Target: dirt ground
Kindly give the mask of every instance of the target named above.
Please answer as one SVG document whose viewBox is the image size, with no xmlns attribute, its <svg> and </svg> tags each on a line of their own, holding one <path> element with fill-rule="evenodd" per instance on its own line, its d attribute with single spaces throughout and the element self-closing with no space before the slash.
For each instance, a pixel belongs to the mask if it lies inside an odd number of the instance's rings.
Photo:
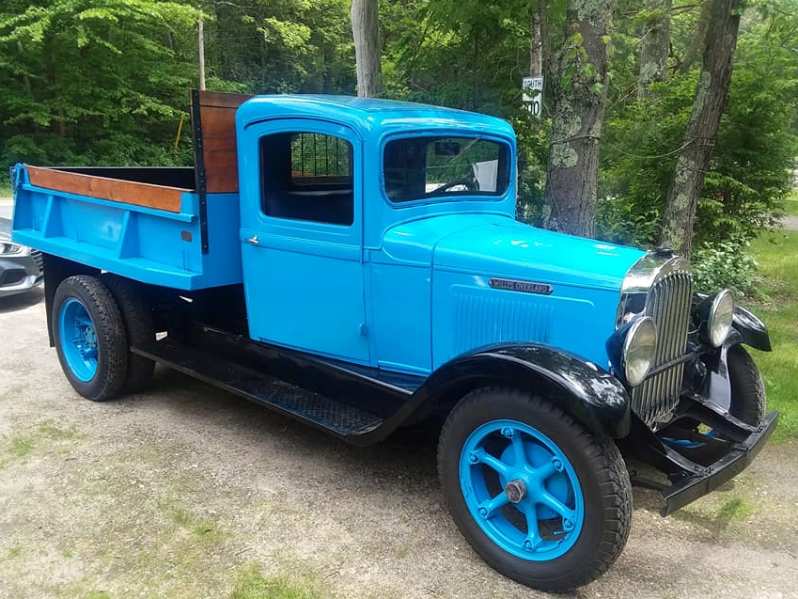
<svg viewBox="0 0 798 599">
<path fill-rule="evenodd" d="M 352 598 L 533 597 L 540 595 L 499 576 L 483 563 L 460 536 L 443 507 L 435 472 L 433 441 L 420 433 L 405 433 L 373 449 L 355 449 L 304 426 L 172 372 L 160 370 L 151 392 L 102 405 L 78 398 L 61 373 L 54 350 L 48 349 L 41 292 L 0 301 L 0 598 L 76 597 L 228 597 L 240 572 L 257 564 L 264 574 L 306 582 L 325 596 Z M 734 482 L 667 519 L 660 519 L 656 494 L 637 490 L 632 534 L 625 551 L 608 575 L 577 593 L 584 598 L 631 597 L 798 597 L 798 444 L 767 447 L 756 462 Z"/>
</svg>

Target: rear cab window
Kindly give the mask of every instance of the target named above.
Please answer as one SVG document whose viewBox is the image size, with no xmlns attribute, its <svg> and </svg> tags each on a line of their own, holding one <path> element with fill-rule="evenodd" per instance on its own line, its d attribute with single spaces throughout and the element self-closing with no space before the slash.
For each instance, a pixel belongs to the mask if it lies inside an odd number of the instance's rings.
<svg viewBox="0 0 798 599">
<path fill-rule="evenodd" d="M 402 203 L 433 199 L 445 199 L 454 196 L 502 196 L 508 189 L 510 173 L 510 149 L 508 144 L 488 138 L 459 136 L 424 136 L 393 139 L 385 145 L 383 160 L 384 184 L 388 198 L 394 203 Z"/>
<path fill-rule="evenodd" d="M 335 136 L 309 132 L 296 131 L 272 134 L 261 138 L 260 143 L 262 210 L 266 216 L 339 225 L 352 225 L 354 218 L 353 171 L 353 148 L 347 140 Z"/>
</svg>

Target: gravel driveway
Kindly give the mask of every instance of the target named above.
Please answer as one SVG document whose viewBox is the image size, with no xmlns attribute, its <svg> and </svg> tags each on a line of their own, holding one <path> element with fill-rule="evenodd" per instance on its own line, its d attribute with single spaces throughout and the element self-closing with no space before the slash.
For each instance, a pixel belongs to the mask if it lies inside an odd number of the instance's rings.
<svg viewBox="0 0 798 599">
<path fill-rule="evenodd" d="M 264 574 L 308 582 L 326 596 L 361 598 L 455 597 L 470 598 L 541 596 L 498 576 L 476 556 L 455 529 L 443 507 L 435 473 L 433 440 L 421 433 L 406 432 L 372 449 L 355 449 L 287 419 L 169 371 L 159 371 L 153 391 L 106 404 L 94 404 L 78 397 L 62 376 L 54 350 L 48 349 L 41 292 L 0 302 L 0 597 L 226 597 L 240 572 L 257 564 Z M 767 447 L 756 463 L 735 482 L 668 519 L 660 519 L 656 494 L 636 490 L 633 530 L 627 549 L 607 576 L 580 591 L 578 597 L 795 597 L 798 589 L 798 461 L 794 444 Z"/>
<path fill-rule="evenodd" d="M 13 212 L 13 205 L 11 197 L 4 197 L 0 196 L 0 218 L 6 218 L 11 219 Z"/>
</svg>

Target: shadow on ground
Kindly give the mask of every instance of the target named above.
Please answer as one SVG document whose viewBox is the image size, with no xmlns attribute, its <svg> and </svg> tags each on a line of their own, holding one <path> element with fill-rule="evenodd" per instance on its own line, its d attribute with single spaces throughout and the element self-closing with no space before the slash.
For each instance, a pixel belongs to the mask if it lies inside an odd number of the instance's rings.
<svg viewBox="0 0 798 599">
<path fill-rule="evenodd" d="M 0 297 L 0 314 L 22 310 L 35 305 L 44 300 L 44 289 L 40 286 L 25 292 L 6 297 Z"/>
</svg>

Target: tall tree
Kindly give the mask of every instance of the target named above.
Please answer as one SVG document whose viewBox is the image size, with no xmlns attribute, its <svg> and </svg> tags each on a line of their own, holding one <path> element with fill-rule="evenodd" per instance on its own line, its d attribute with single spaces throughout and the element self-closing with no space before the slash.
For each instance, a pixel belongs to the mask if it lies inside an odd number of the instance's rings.
<svg viewBox="0 0 798 599">
<path fill-rule="evenodd" d="M 546 223 L 549 228 L 584 236 L 593 236 L 598 180 L 599 146 L 605 111 L 609 78 L 608 65 L 608 50 L 613 0 L 567 0 L 564 43 L 557 55 L 556 73 L 551 86 L 554 107 L 545 196 L 552 210 Z"/>
<path fill-rule="evenodd" d="M 667 195 L 660 238 L 660 243 L 671 247 L 688 257 L 691 253 L 695 217 L 698 200 L 703 189 L 705 172 L 709 168 L 713 145 L 725 107 L 732 74 L 732 60 L 736 46 L 740 20 L 741 0 L 712 0 L 711 15 L 708 23 L 701 70 L 698 81 L 691 115 L 684 141 Z"/>
<path fill-rule="evenodd" d="M 708 27 L 712 16 L 713 4 L 713 0 L 703 0 L 700 4 L 700 13 L 697 20 L 694 25 L 694 31 L 689 44 L 686 49 L 678 67 L 679 71 L 683 73 L 687 73 L 699 59 L 705 46 Z"/>
<path fill-rule="evenodd" d="M 651 83 L 665 80 L 667 72 L 667 63 L 670 50 L 670 13 L 672 5 L 672 0 L 645 0 L 643 29 L 640 47 L 640 61 L 638 83 L 638 96 L 643 97 L 648 95 Z"/>
<path fill-rule="evenodd" d="M 381 79 L 378 10 L 378 0 L 352 0 L 351 9 L 351 20 L 355 49 L 358 97 L 373 97 L 379 95 L 381 88 Z"/>
</svg>

